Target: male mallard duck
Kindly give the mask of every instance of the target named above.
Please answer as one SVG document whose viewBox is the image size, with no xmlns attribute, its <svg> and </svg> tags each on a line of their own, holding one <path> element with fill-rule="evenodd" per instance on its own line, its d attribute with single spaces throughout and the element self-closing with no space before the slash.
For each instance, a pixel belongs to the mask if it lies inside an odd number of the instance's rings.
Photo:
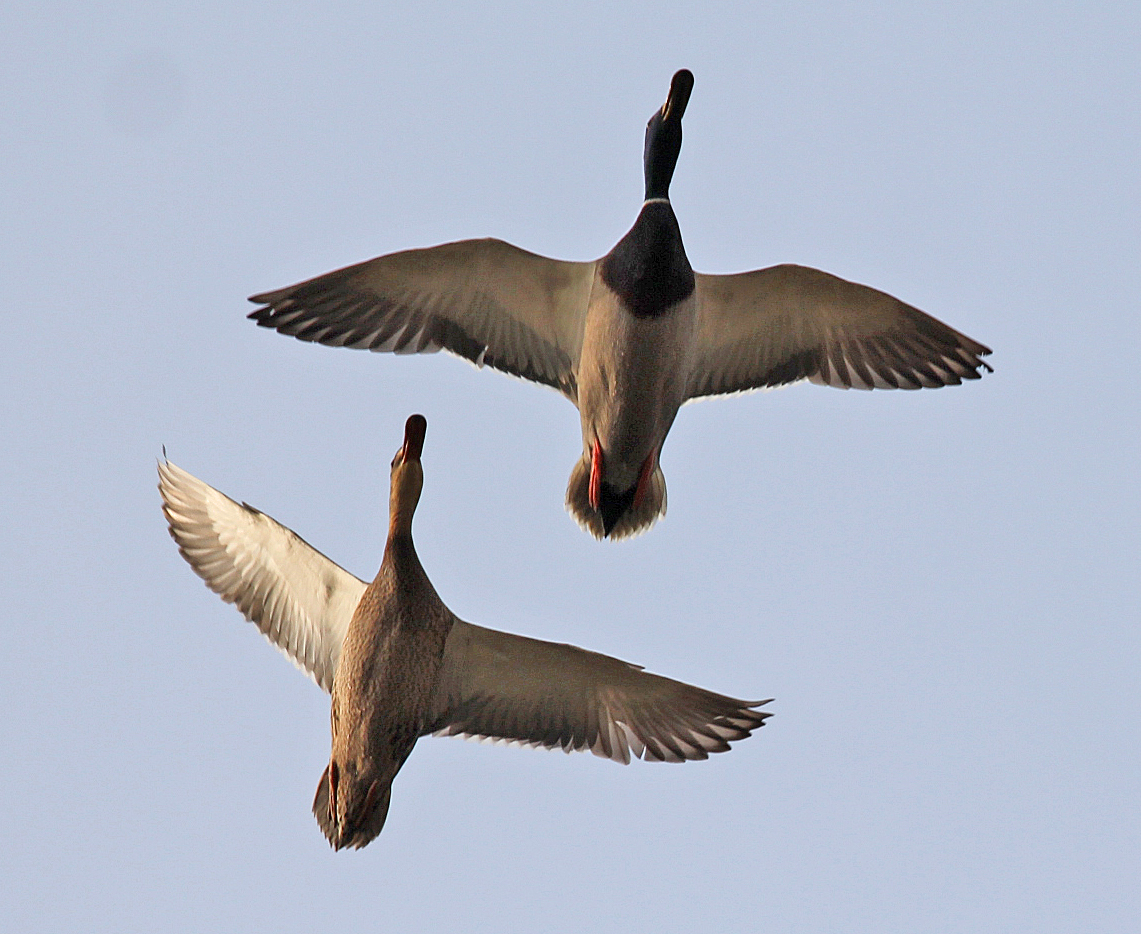
<svg viewBox="0 0 1141 934">
<path fill-rule="evenodd" d="M 441 601 L 418 560 L 410 529 L 424 480 L 420 459 L 426 428 L 425 418 L 416 414 L 407 420 L 404 443 L 392 462 L 389 531 L 382 564 L 372 583 L 367 586 L 264 513 L 234 501 L 168 461 L 158 464 L 163 510 L 181 554 L 211 589 L 233 604 L 331 696 L 331 759 L 318 785 L 312 811 L 333 847 L 363 847 L 381 831 L 387 815 L 392 782 L 419 737 L 429 733 L 486 738 L 571 751 L 584 750 L 627 764 L 633 756 L 672 762 L 705 758 L 758 729 L 770 714 L 754 709 L 762 704 L 727 697 L 641 670 L 639 666 L 578 648 L 491 630 L 459 620 Z"/>
<path fill-rule="evenodd" d="M 468 360 L 557 388 L 580 409 L 584 454 L 571 472 L 565 503 L 576 520 L 597 537 L 623 538 L 648 528 L 666 509 L 666 486 L 659 462 L 661 448 L 680 406 L 689 399 L 782 385 L 804 379 L 846 389 L 939 387 L 979 378 L 990 349 L 890 295 L 811 268 L 787 264 L 735 275 L 704 275 L 691 270 L 668 193 L 682 141 L 682 119 L 694 83 L 690 71 L 675 73 L 666 103 L 648 122 L 644 148 L 645 200 L 634 226 L 606 256 L 594 262 L 567 262 L 542 257 L 495 239 L 470 240 L 390 254 L 249 299 L 264 306 L 249 314 L 257 323 L 310 342 L 399 353 L 449 351 Z"/>
</svg>

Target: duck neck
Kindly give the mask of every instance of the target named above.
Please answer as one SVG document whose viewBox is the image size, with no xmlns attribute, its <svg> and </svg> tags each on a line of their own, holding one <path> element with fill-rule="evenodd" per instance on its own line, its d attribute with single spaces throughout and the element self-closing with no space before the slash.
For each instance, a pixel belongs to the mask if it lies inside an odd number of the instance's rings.
<svg viewBox="0 0 1141 934">
<path fill-rule="evenodd" d="M 680 152 L 682 138 L 681 121 L 664 121 L 658 113 L 651 121 L 647 129 L 644 151 L 645 200 L 669 200 L 669 189 Z"/>
<path fill-rule="evenodd" d="M 396 569 L 399 574 L 404 569 L 411 567 L 420 568 L 418 557 L 410 531 L 394 531 L 390 529 L 386 543 L 384 557 L 380 574 L 383 574 L 385 567 Z"/>
<path fill-rule="evenodd" d="M 695 286 L 695 277 L 686 255 L 675 215 L 668 200 L 657 198 L 646 201 L 632 228 L 602 261 L 599 273 L 602 280 L 619 298 L 628 311 L 638 318 L 654 318 L 665 314 L 693 293 Z"/>
<path fill-rule="evenodd" d="M 413 517 L 422 491 L 423 475 L 421 466 L 418 460 L 398 465 L 394 470 L 392 477 L 390 491 L 389 542 L 396 538 L 405 537 L 411 542 L 411 530 Z"/>
</svg>

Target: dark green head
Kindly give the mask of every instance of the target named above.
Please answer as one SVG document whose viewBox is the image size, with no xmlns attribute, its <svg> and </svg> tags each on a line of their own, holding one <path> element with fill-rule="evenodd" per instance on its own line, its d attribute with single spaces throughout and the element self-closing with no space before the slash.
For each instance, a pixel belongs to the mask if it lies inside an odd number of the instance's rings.
<svg viewBox="0 0 1141 934">
<path fill-rule="evenodd" d="M 674 74 L 666 103 L 651 118 L 647 126 L 644 152 L 645 198 L 668 198 L 668 192 L 682 143 L 682 119 L 693 87 L 694 79 L 690 71 L 683 69 Z"/>
</svg>

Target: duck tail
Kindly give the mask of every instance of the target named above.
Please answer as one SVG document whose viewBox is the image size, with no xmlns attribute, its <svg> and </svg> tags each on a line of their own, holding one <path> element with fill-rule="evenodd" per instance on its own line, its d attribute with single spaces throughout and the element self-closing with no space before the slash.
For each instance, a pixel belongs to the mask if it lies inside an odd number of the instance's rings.
<svg viewBox="0 0 1141 934">
<path fill-rule="evenodd" d="M 329 766 L 326 766 L 318 785 L 312 808 L 313 813 L 321 829 L 331 844 L 335 844 L 336 832 L 333 816 L 330 806 L 329 781 Z"/>
<path fill-rule="evenodd" d="M 572 469 L 566 492 L 566 508 L 578 524 L 597 539 L 608 538 L 618 540 L 640 534 L 654 524 L 658 518 L 665 515 L 667 506 L 666 485 L 660 466 L 655 465 L 646 486 L 641 501 L 625 510 L 607 537 L 601 513 L 591 505 L 589 494 L 591 466 L 589 455 L 584 454 Z"/>
<path fill-rule="evenodd" d="M 565 504 L 568 511 L 578 524 L 597 539 L 605 537 L 601 514 L 591 506 L 589 496 L 589 487 L 591 467 L 590 459 L 587 454 L 583 454 L 573 467 L 567 487 Z"/>
<path fill-rule="evenodd" d="M 637 535 L 647 530 L 661 517 L 665 515 L 667 506 L 666 485 L 664 475 L 659 465 L 655 464 L 640 502 L 633 505 L 621 516 L 609 537 L 616 540 Z"/>
<path fill-rule="evenodd" d="M 379 790 L 379 781 L 373 781 L 364 808 L 364 820 L 352 827 L 337 827 L 331 798 L 332 784 L 330 780 L 330 766 L 326 766 L 319 782 L 313 804 L 313 812 L 321 829 L 333 847 L 338 850 L 350 846 L 358 849 L 364 847 L 380 833 L 385 823 L 390 805 L 391 783 Z"/>
</svg>

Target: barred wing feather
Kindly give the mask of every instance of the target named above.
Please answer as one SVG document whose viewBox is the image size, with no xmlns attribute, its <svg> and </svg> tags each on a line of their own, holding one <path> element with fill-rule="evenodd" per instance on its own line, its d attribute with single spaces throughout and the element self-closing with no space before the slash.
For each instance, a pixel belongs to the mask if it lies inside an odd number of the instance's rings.
<svg viewBox="0 0 1141 934">
<path fill-rule="evenodd" d="M 690 398 L 772 387 L 804 379 L 839 388 L 935 388 L 977 378 L 992 368 L 982 360 L 991 350 L 917 309 L 881 291 L 802 266 L 782 265 L 735 275 L 697 275 L 698 329 L 687 393 Z"/>
<path fill-rule="evenodd" d="M 366 585 L 275 520 L 252 507 L 238 503 L 169 461 L 159 462 L 160 490 L 171 534 L 184 558 L 215 593 L 236 606 L 265 636 L 317 682 L 326 692 L 330 692 L 344 636 Z"/>
<path fill-rule="evenodd" d="M 556 388 L 573 401 L 577 400 L 576 378 L 584 324 L 595 264 L 548 259 L 494 238 L 462 241 L 385 255 L 285 288 L 253 296 L 249 300 L 263 306 L 248 315 L 259 324 L 307 341 L 394 353 L 427 353 L 444 349 L 479 366 L 484 365 Z"/>
<path fill-rule="evenodd" d="M 707 758 L 710 753 L 728 751 L 730 742 L 748 737 L 771 714 L 755 709 L 765 703 L 739 700 L 646 672 L 638 666 L 580 648 L 495 631 L 457 620 L 448 638 L 427 732 L 474 737 L 572 751 L 589 751 L 626 764 L 633 755 L 647 760 L 676 762 Z"/>
</svg>

